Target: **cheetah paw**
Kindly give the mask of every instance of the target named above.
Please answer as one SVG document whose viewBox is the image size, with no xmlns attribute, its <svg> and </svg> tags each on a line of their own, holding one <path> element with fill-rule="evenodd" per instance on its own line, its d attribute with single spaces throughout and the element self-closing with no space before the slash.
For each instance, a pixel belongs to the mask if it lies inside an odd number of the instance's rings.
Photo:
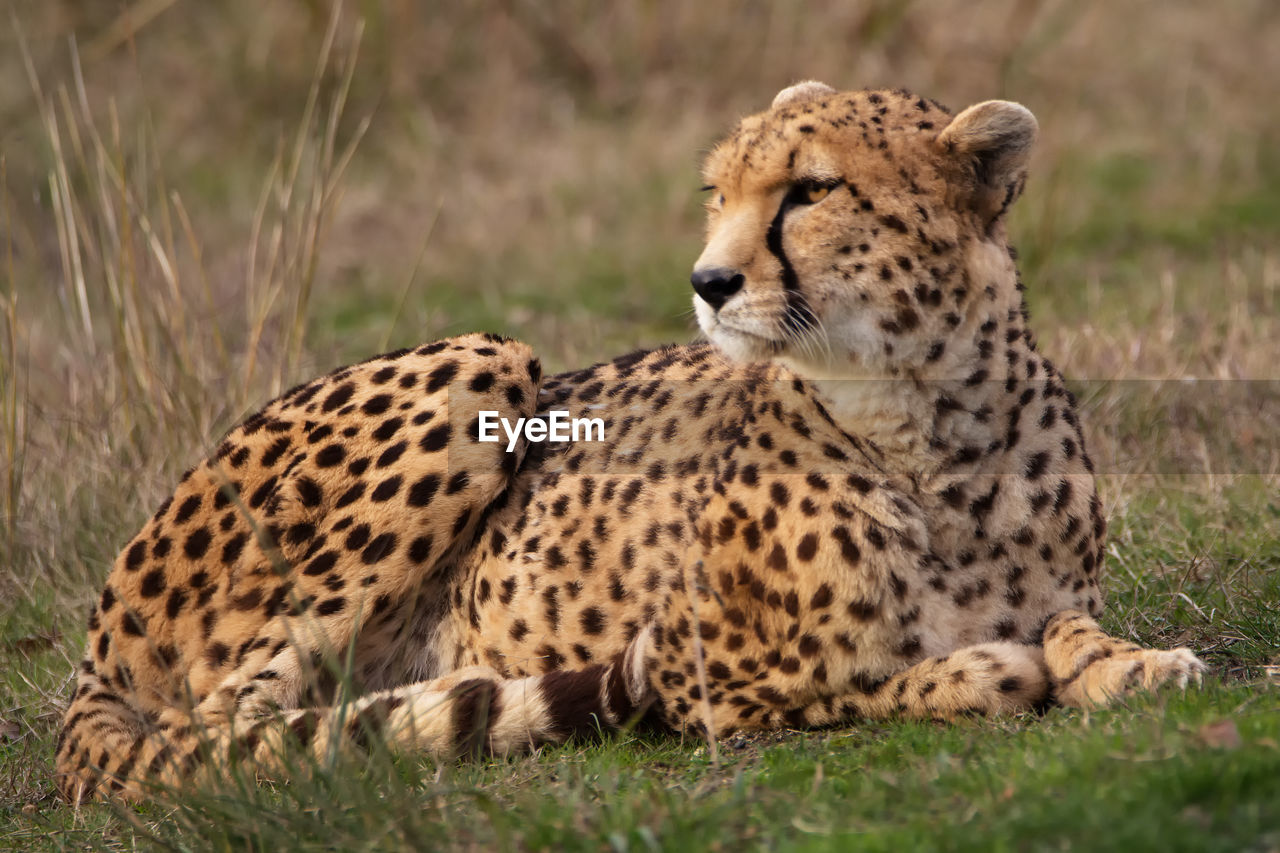
<svg viewBox="0 0 1280 853">
<path fill-rule="evenodd" d="M 1144 649 L 1099 660 L 1089 665 L 1076 678 L 1059 688 L 1056 699 L 1063 705 L 1086 708 L 1105 706 L 1127 695 L 1140 691 L 1153 691 L 1167 684 L 1176 684 L 1179 689 L 1184 689 L 1190 684 L 1199 685 L 1207 668 L 1188 648 L 1177 648 L 1170 650 Z"/>
</svg>

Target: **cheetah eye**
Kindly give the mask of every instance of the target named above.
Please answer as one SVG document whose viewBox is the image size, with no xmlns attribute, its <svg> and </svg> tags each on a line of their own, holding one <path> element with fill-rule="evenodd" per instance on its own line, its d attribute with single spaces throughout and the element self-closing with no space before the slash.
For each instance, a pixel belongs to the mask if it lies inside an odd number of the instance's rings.
<svg viewBox="0 0 1280 853">
<path fill-rule="evenodd" d="M 815 185 L 806 187 L 806 198 L 809 203 L 816 203 L 820 201 L 830 193 L 831 187 L 824 185 Z"/>
<path fill-rule="evenodd" d="M 810 205 L 818 203 L 828 196 L 837 183 L 829 181 L 805 180 L 797 183 L 793 186 L 789 194 L 789 201 L 796 205 Z"/>
</svg>

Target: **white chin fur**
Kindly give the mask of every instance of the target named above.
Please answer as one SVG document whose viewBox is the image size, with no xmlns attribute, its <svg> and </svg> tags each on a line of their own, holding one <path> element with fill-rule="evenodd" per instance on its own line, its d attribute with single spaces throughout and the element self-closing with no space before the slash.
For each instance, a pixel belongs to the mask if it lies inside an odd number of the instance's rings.
<svg viewBox="0 0 1280 853">
<path fill-rule="evenodd" d="M 706 337 L 730 360 L 741 362 L 751 362 L 769 360 L 774 354 L 773 348 L 766 339 L 730 328 L 721 323 L 715 311 L 703 299 L 694 296 L 694 307 L 699 326 Z"/>
<path fill-rule="evenodd" d="M 772 350 L 762 339 L 750 337 L 720 327 L 718 331 L 708 336 L 714 345 L 730 360 L 740 362 L 748 362 L 767 361 L 772 357 Z"/>
</svg>

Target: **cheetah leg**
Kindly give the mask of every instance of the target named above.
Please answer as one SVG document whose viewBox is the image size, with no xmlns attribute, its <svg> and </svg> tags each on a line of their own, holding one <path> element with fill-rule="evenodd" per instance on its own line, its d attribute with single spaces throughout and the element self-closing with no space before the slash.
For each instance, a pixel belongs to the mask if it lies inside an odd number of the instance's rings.
<svg viewBox="0 0 1280 853">
<path fill-rule="evenodd" d="M 1146 648 L 1108 636 L 1092 618 L 1078 611 L 1068 610 L 1057 614 L 1047 623 L 1043 637 L 1045 661 L 1053 680 L 1055 701 L 1071 707 L 1094 707 L 1107 705 L 1136 690 L 1153 690 L 1164 684 L 1173 683 L 1183 688 L 1190 682 L 1199 683 L 1207 667 L 1188 649 L 1156 650 Z"/>
<path fill-rule="evenodd" d="M 959 716 L 1010 714 L 1031 710 L 1044 704 L 1050 696 L 1050 681 L 1041 648 L 1007 642 L 992 642 L 960 649 L 946 656 L 929 658 L 882 680 L 858 685 L 849 691 L 786 710 L 783 716 L 787 723 L 796 727 L 829 725 L 854 718 L 881 719 L 897 716 L 913 719 L 951 720 Z"/>
<path fill-rule="evenodd" d="M 356 667 L 379 647 L 400 649 L 413 641 L 406 635 L 416 603 L 442 595 L 442 580 L 487 508 L 503 494 L 524 450 L 507 453 L 501 443 L 480 442 L 472 425 L 479 411 L 490 409 L 525 418 L 534 411 L 539 373 L 527 347 L 474 336 L 451 340 L 448 352 L 466 348 L 487 352 L 473 369 L 484 382 L 445 386 L 425 396 L 431 415 L 419 431 L 416 450 L 399 450 L 393 461 L 372 466 L 385 494 L 360 502 L 366 491 L 365 474 L 336 473 L 309 459 L 299 464 L 275 487 L 280 503 L 271 519 L 280 552 L 275 554 L 256 535 L 241 555 L 241 575 L 277 576 L 249 593 L 228 593 L 230 630 L 215 630 L 210 640 L 226 653 L 194 661 L 191 680 L 201 697 L 192 717 L 202 724 L 221 725 L 232 719 L 250 719 L 328 701 L 315 698 L 310 688 L 327 681 L 346 682 L 359 689 L 360 672 L 343 673 L 339 663 L 353 650 Z M 238 615 L 246 606 L 256 620 L 265 611 L 269 618 L 249 634 Z M 444 369 L 442 354 L 413 361 L 422 371 Z M 360 423 L 356 415 L 324 426 Z M 400 679 L 382 674 L 382 685 Z M 403 424 L 396 434 L 414 435 Z M 513 377 L 497 384 L 494 375 Z"/>
<path fill-rule="evenodd" d="M 842 681 L 830 679 L 829 672 L 846 652 L 832 643 L 826 660 L 820 643 L 774 635 L 773 644 L 756 644 L 754 653 L 743 651 L 744 644 L 755 638 L 769 613 L 766 593 L 763 607 L 748 611 L 757 598 L 749 594 L 730 597 L 737 590 L 726 581 L 721 590 L 712 590 L 713 572 L 702 571 L 695 560 L 685 586 L 672 588 L 666 600 L 646 664 L 650 682 L 660 701 L 663 720 L 674 729 L 688 728 L 721 736 L 737 730 L 769 730 L 783 726 L 802 727 L 826 725 L 850 719 L 881 719 L 897 716 L 919 719 L 947 719 L 966 714 L 997 714 L 1030 710 L 1045 703 L 1051 691 L 1041 647 L 1000 641 L 961 648 L 945 656 L 927 658 L 878 680 L 865 675 Z M 809 595 L 822 609 L 830 606 L 824 595 Z M 780 610 L 788 607 L 787 599 L 779 599 Z M 801 601 L 790 602 L 799 613 Z"/>
<path fill-rule="evenodd" d="M 188 713 L 171 707 L 152 717 L 145 717 L 104 689 L 93 705 L 86 706 L 82 717 L 67 727 L 67 744 L 59 743 L 56 782 L 60 794 L 70 802 L 79 803 L 110 796 L 127 801 L 143 799 L 158 792 L 185 784 L 204 770 L 224 766 L 233 756 L 254 755 L 263 742 L 262 732 L 270 720 L 243 721 L 242 725 L 197 726 Z M 83 750 L 81 740 L 91 740 L 93 748 Z"/>
<path fill-rule="evenodd" d="M 479 335 L 456 338 L 351 366 L 283 396 L 228 435 L 213 458 L 187 476 L 162 511 L 118 558 L 99 610 L 92 617 L 87 654 L 54 759 L 61 789 L 72 799 L 110 789 L 191 755 L 186 735 L 197 732 L 217 752 L 235 747 L 240 735 L 260 739 L 259 726 L 311 703 L 312 687 L 327 688 L 334 663 L 354 652 L 354 682 L 396 683 L 411 664 L 398 654 L 418 641 L 408 635 L 418 597 L 441 596 L 445 574 L 489 507 L 501 498 L 524 452 L 480 440 L 473 424 L 479 411 L 494 410 L 518 417 L 533 414 L 541 376 L 532 352 L 522 344 Z M 162 530 L 188 543 L 171 550 Z M 215 526 L 208 510 L 226 510 Z"/>
<path fill-rule="evenodd" d="M 299 689 L 325 673 L 304 665 L 296 644 L 285 645 L 273 656 L 267 648 L 250 653 L 217 689 L 190 711 L 177 706 L 163 710 L 153 722 L 123 716 L 127 703 L 113 703 L 110 714 L 100 714 L 88 724 L 97 728 L 91 735 L 101 751 L 83 756 L 80 767 L 64 774 L 60 789 L 73 803 L 110 794 L 126 799 L 143 799 L 148 789 L 164 790 L 221 774 L 230 762 L 250 759 L 260 779 L 284 778 L 290 770 L 284 760 L 301 745 L 321 761 L 335 748 L 366 747 L 370 732 L 381 733 L 383 723 L 389 723 L 404 747 L 416 747 L 432 754 L 444 755 L 451 718 L 440 712 L 467 700 L 453 695 L 462 686 L 501 682 L 501 675 L 486 666 L 466 667 L 436 679 L 363 696 L 349 703 L 320 707 L 299 707 Z M 286 620 L 278 617 L 262 636 L 299 632 L 298 626 L 286 632 Z M 411 711 L 422 716 L 420 740 L 413 739 L 413 722 L 404 716 Z M 411 699 L 413 704 L 388 722 L 387 713 Z"/>
</svg>

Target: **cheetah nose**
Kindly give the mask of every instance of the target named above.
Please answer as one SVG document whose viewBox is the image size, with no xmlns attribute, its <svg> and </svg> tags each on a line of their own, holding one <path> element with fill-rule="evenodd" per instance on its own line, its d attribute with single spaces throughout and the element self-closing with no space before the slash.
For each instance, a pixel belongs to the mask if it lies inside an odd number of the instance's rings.
<svg viewBox="0 0 1280 853">
<path fill-rule="evenodd" d="M 721 267 L 712 267 L 703 269 L 695 269 L 691 276 L 691 283 L 696 293 L 714 309 L 718 311 L 730 298 L 741 289 L 745 281 L 744 276 L 734 270 Z"/>
</svg>

